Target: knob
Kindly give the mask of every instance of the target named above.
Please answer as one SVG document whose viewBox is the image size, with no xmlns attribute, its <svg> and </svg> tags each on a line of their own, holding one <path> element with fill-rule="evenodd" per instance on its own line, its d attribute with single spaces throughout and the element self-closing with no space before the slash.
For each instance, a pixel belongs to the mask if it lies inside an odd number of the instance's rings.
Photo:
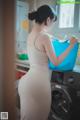
<svg viewBox="0 0 80 120">
<path fill-rule="evenodd" d="M 68 82 L 72 84 L 76 81 L 75 80 L 74 77 L 70 77 L 69 79 L 68 77 Z"/>
</svg>

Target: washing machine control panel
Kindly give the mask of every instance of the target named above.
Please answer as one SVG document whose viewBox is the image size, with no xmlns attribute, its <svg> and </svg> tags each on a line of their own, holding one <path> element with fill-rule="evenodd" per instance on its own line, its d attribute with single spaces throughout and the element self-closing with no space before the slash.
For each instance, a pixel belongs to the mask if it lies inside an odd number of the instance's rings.
<svg viewBox="0 0 80 120">
<path fill-rule="evenodd" d="M 54 82 L 58 84 L 65 85 L 73 87 L 77 89 L 80 89 L 80 73 L 75 72 L 71 71 L 63 72 L 59 72 L 53 71 L 52 73 L 51 82 Z"/>
<path fill-rule="evenodd" d="M 69 84 L 73 84 L 75 82 L 75 78 L 72 76 L 70 76 L 67 81 Z"/>
<path fill-rule="evenodd" d="M 63 84 L 70 86 L 76 89 L 79 89 L 80 91 L 80 73 L 74 72 L 66 72 L 65 74 L 64 72 L 64 77 Z"/>
</svg>

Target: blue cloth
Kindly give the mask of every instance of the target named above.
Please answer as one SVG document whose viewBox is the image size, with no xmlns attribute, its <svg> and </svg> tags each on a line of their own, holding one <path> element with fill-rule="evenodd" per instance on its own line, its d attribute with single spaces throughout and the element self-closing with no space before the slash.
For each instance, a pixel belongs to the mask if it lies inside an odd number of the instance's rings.
<svg viewBox="0 0 80 120">
<path fill-rule="evenodd" d="M 78 43 L 75 43 L 74 47 L 72 48 L 70 52 L 62 62 L 62 63 L 57 66 L 55 66 L 49 59 L 49 61 L 48 65 L 51 70 L 59 71 L 63 71 L 72 70 L 75 64 L 76 59 L 77 55 L 78 47 Z M 69 42 L 67 41 L 63 42 L 59 42 L 61 41 L 54 39 L 56 40 L 52 40 L 52 42 L 51 42 L 53 50 L 55 50 L 55 52 L 56 56 L 60 56 L 60 54 L 61 54 L 68 48 L 69 44 Z"/>
</svg>

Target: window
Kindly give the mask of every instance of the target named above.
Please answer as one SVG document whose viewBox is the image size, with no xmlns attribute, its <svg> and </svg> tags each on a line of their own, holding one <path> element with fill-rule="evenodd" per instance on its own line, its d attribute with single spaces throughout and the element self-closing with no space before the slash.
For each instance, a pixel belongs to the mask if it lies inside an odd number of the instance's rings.
<svg viewBox="0 0 80 120">
<path fill-rule="evenodd" d="M 60 10 L 59 23 L 59 27 L 62 28 L 67 28 L 74 27 L 74 11 L 75 5 L 73 2 L 72 4 L 70 3 L 71 4 L 65 3 L 64 4 L 60 4 Z M 64 0 L 66 1 L 68 0 Z M 75 3 L 75 0 L 74 1 Z"/>
</svg>

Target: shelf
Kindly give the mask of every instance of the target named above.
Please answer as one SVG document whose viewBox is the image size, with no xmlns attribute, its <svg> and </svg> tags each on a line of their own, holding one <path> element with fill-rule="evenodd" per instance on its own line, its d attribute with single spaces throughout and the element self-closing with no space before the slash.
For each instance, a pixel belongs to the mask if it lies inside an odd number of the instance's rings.
<svg viewBox="0 0 80 120">
<path fill-rule="evenodd" d="M 29 60 L 20 60 L 16 59 L 16 65 L 19 66 L 30 68 Z"/>
</svg>

